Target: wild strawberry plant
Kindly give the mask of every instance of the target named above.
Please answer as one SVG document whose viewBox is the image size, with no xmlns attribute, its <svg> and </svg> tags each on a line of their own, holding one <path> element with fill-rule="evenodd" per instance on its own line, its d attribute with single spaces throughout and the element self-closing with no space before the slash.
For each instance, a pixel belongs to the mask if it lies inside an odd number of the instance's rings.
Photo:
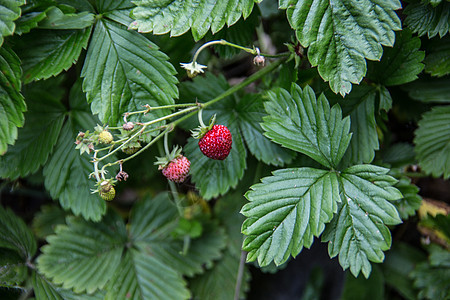
<svg viewBox="0 0 450 300">
<path fill-rule="evenodd" d="M 50 299 L 244 299 L 251 283 L 250 266 L 277 271 L 315 243 L 327 243 L 330 258 L 336 257 L 343 270 L 349 270 L 342 294 L 343 298 L 374 289 L 382 299 L 384 290 L 408 298 L 445 299 L 449 294 L 449 209 L 442 200 L 425 202 L 418 217 L 414 217 L 422 202 L 416 182 L 421 177 L 449 179 L 450 175 L 449 45 L 450 7 L 448 1 L 397 1 L 203 0 L 198 1 L 108 0 L 4 0 L 0 6 L 0 172 L 3 202 L 0 211 L 0 283 L 2 293 L 25 298 Z M 400 223 L 413 224 L 428 243 L 428 258 L 413 242 L 391 237 Z M 24 207 L 17 201 L 30 189 Z M 315 284 L 315 294 L 321 294 L 320 284 Z"/>
</svg>

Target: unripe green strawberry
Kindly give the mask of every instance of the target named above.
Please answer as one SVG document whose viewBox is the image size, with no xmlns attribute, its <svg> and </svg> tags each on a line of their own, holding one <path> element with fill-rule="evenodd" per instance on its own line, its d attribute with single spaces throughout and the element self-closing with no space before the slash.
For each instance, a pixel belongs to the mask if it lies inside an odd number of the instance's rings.
<svg viewBox="0 0 450 300">
<path fill-rule="evenodd" d="M 184 182 L 188 175 L 190 168 L 190 162 L 185 156 L 181 155 L 179 155 L 179 156 L 170 162 L 166 166 L 161 168 L 162 170 L 162 174 L 168 179 L 172 181 L 177 183 L 181 183 Z"/>
<path fill-rule="evenodd" d="M 105 130 L 104 130 L 99 134 L 98 138 L 99 142 L 103 144 L 109 144 L 113 141 L 113 137 L 111 133 L 109 131 Z"/>
<path fill-rule="evenodd" d="M 229 154 L 231 150 L 232 146 L 232 136 L 229 130 L 226 126 L 222 125 L 215 125 L 201 137 L 198 144 L 201 151 L 204 155 L 212 159 L 219 160 L 224 160 Z"/>
<path fill-rule="evenodd" d="M 101 198 L 104 200 L 109 201 L 113 200 L 115 196 L 115 190 L 112 184 L 109 182 L 105 180 L 106 181 L 101 182 L 99 189 L 99 193 Z"/>
</svg>

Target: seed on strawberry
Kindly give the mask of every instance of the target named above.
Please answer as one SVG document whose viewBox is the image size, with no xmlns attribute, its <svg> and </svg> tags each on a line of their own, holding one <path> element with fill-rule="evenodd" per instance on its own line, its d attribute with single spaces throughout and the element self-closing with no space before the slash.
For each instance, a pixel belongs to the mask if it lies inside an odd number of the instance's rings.
<svg viewBox="0 0 450 300">
<path fill-rule="evenodd" d="M 188 175 L 190 168 L 190 162 L 185 156 L 181 155 L 180 155 L 164 167 L 160 167 L 162 170 L 162 174 L 168 179 L 172 181 L 177 183 L 181 183 L 184 182 Z"/>
<path fill-rule="evenodd" d="M 100 132 L 98 138 L 99 142 L 103 144 L 109 144 L 113 141 L 113 137 L 111 133 L 107 130 L 104 130 Z"/>
<path fill-rule="evenodd" d="M 212 159 L 219 160 L 224 160 L 229 154 L 231 150 L 232 146 L 232 136 L 229 130 L 226 126 L 222 125 L 215 125 L 201 137 L 198 144 L 201 151 L 204 155 Z"/>
</svg>

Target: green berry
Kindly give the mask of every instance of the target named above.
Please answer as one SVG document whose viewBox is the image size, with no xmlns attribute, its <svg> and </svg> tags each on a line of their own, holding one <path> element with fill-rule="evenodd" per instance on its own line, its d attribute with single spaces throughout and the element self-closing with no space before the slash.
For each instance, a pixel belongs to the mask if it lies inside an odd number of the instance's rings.
<svg viewBox="0 0 450 300">
<path fill-rule="evenodd" d="M 100 185 L 99 192 L 100 196 L 103 200 L 110 201 L 114 199 L 115 195 L 115 190 L 112 184 L 107 181 L 103 181 Z"/>
<path fill-rule="evenodd" d="M 112 143 L 113 139 L 113 138 L 112 134 L 108 131 L 107 130 L 103 130 L 99 135 L 98 138 L 99 142 L 103 144 L 108 144 Z"/>
</svg>

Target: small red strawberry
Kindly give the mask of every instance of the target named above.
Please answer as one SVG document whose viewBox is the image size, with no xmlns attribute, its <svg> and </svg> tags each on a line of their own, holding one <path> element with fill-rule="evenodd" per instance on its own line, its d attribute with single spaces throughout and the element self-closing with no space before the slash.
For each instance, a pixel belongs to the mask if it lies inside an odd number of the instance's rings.
<svg viewBox="0 0 450 300">
<path fill-rule="evenodd" d="M 199 139 L 199 147 L 202 153 L 209 158 L 217 160 L 223 160 L 228 157 L 232 147 L 232 136 L 229 130 L 226 126 L 222 125 L 214 125 L 215 120 L 216 116 L 214 115 L 211 119 L 208 126 L 203 123 L 201 115 L 202 111 L 201 109 L 198 115 L 200 126 L 194 130 L 192 130 L 192 136 L 197 139 Z"/>
<path fill-rule="evenodd" d="M 232 136 L 229 130 L 226 126 L 222 125 L 215 125 L 202 137 L 201 137 L 198 144 L 201 151 L 204 155 L 212 159 L 219 160 L 223 160 L 228 157 L 232 147 Z"/>
<path fill-rule="evenodd" d="M 159 157 L 155 164 L 159 165 L 158 169 L 162 170 L 162 174 L 168 179 L 172 181 L 177 183 L 181 183 L 185 181 L 189 173 L 190 167 L 190 162 L 185 156 L 181 155 L 181 148 L 175 147 L 171 153 L 165 157 Z"/>
</svg>

